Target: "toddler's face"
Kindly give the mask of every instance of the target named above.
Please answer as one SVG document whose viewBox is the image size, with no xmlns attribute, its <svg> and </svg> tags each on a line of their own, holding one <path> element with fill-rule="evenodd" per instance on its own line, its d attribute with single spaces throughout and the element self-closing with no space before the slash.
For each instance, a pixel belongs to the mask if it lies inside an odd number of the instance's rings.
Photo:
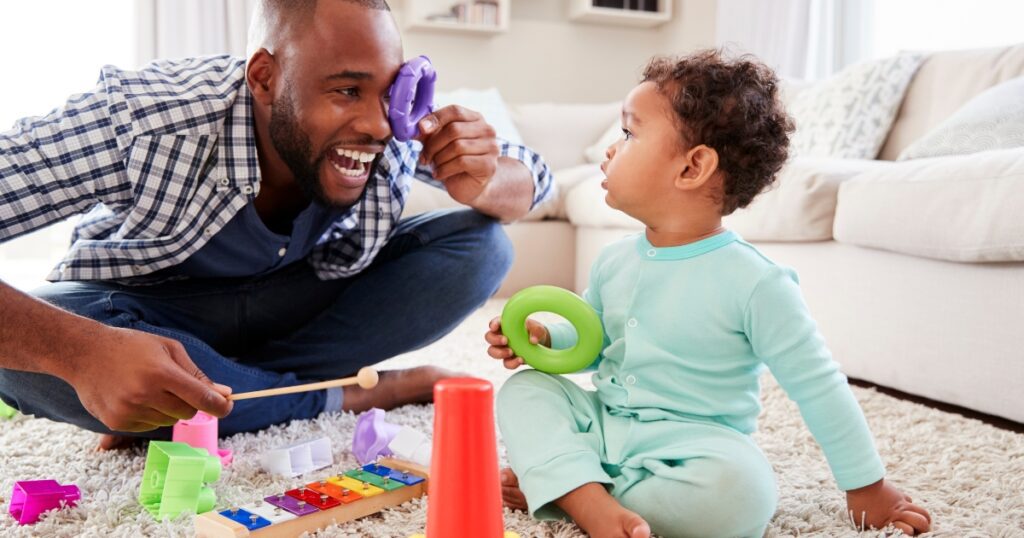
<svg viewBox="0 0 1024 538">
<path fill-rule="evenodd" d="M 606 201 L 609 206 L 620 210 L 644 222 L 660 208 L 659 201 L 667 200 L 667 195 L 674 190 L 673 181 L 685 166 L 685 155 L 680 140 L 680 134 L 668 98 L 661 94 L 653 82 L 644 82 L 630 92 L 624 102 L 622 116 L 623 137 L 606 150 L 606 159 L 600 166 L 606 177 L 601 186 L 607 190 Z"/>
</svg>

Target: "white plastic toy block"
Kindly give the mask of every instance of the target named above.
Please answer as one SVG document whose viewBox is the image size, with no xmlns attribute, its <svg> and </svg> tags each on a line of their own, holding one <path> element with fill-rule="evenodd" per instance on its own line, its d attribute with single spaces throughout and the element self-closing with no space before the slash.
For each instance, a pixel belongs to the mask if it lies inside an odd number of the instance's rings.
<svg viewBox="0 0 1024 538">
<path fill-rule="evenodd" d="M 288 477 L 293 477 L 326 467 L 333 464 L 333 459 L 331 443 L 329 438 L 323 437 L 311 441 L 307 441 L 271 450 L 261 455 L 261 463 L 265 471 L 272 474 Z"/>
<path fill-rule="evenodd" d="M 395 455 L 401 459 L 414 462 L 421 465 L 429 467 L 432 453 L 432 442 L 427 436 L 416 430 L 403 425 L 398 432 L 388 445 L 388 447 Z"/>
</svg>

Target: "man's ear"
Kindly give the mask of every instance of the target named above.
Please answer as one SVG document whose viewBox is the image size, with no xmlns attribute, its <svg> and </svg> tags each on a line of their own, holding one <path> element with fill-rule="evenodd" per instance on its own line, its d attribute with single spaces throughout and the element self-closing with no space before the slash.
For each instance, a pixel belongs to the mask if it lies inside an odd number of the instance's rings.
<svg viewBox="0 0 1024 538">
<path fill-rule="evenodd" d="M 265 106 L 270 106 L 273 101 L 273 88 L 277 78 L 277 69 L 276 60 L 273 55 L 264 48 L 260 48 L 250 58 L 246 66 L 246 82 L 251 94 L 256 101 Z"/>
<path fill-rule="evenodd" d="M 718 153 L 712 148 L 702 144 L 689 149 L 684 157 L 684 168 L 675 180 L 675 186 L 680 189 L 687 190 L 692 190 L 700 188 L 716 175 L 718 168 Z"/>
</svg>

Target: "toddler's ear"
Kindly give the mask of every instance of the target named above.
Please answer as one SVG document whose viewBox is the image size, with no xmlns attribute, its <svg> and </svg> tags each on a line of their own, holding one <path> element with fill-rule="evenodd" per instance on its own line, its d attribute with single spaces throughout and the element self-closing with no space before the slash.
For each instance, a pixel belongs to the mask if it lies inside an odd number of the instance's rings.
<svg viewBox="0 0 1024 538">
<path fill-rule="evenodd" d="M 718 169 L 718 153 L 712 148 L 702 144 L 690 149 L 684 157 L 684 166 L 675 182 L 677 188 L 688 190 L 698 189 L 705 185 L 710 179 L 714 177 Z"/>
</svg>

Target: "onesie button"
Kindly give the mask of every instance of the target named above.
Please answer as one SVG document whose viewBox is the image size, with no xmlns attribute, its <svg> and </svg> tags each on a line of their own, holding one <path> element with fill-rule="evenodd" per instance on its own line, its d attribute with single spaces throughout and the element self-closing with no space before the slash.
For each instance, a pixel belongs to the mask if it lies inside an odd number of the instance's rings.
<svg viewBox="0 0 1024 538">
<path fill-rule="evenodd" d="M 627 326 L 631 328 L 639 326 L 638 325 L 638 321 L 634 318 L 630 318 L 627 322 Z"/>
<path fill-rule="evenodd" d="M 631 374 L 627 376 L 625 380 L 627 384 L 631 385 L 635 384 L 637 380 L 635 376 Z"/>
<path fill-rule="evenodd" d="M 652 248 L 653 249 L 648 250 L 647 253 L 648 257 L 652 257 L 656 256 L 657 252 L 656 250 Z"/>
</svg>

